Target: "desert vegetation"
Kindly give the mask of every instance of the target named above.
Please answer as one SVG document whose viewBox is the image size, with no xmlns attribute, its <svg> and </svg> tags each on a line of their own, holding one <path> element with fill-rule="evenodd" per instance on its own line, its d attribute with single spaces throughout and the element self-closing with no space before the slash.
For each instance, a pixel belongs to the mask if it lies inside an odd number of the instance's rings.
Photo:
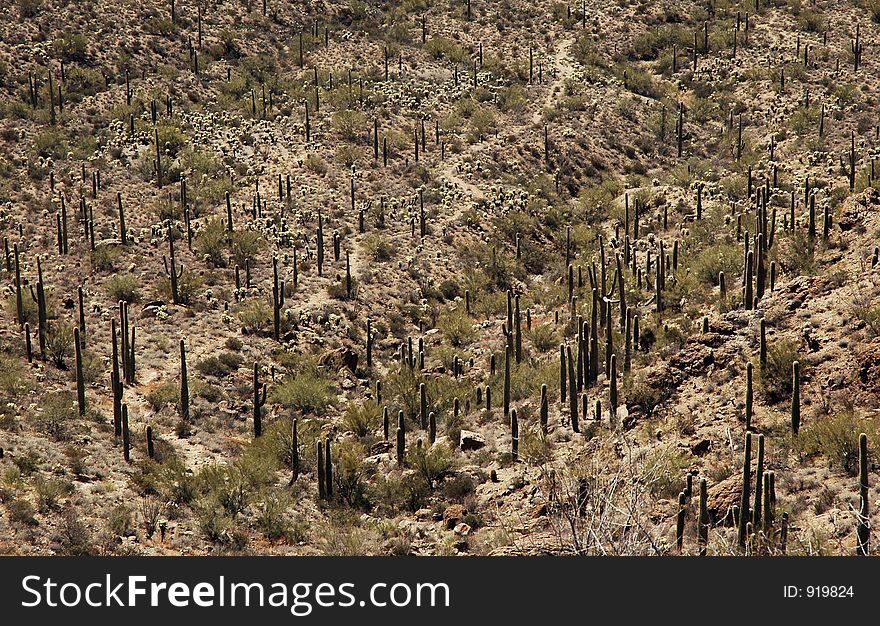
<svg viewBox="0 0 880 626">
<path fill-rule="evenodd" d="M 876 522 L 880 389 L 880 196 L 873 183 L 880 140 L 877 5 L 863 0 L 544 1 L 170 0 L 125 3 L 18 0 L 0 9 L 0 224 L 3 240 L 0 363 L 0 554 L 653 555 L 831 555 L 871 553 L 871 525 Z"/>
</svg>

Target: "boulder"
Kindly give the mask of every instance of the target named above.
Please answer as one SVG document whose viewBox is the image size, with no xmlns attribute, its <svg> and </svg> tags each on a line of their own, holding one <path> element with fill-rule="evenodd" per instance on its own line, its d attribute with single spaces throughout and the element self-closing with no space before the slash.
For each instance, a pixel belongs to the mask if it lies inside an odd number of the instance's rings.
<svg viewBox="0 0 880 626">
<path fill-rule="evenodd" d="M 355 373 L 358 362 L 358 355 L 353 349 L 346 347 L 342 347 L 336 349 L 327 351 L 320 356 L 318 362 L 320 366 L 336 370 L 340 369 L 344 367 Z"/>
<path fill-rule="evenodd" d="M 460 523 L 463 518 L 467 513 L 467 511 L 461 504 L 452 504 L 445 509 L 443 515 L 443 524 L 445 529 L 450 530 Z"/>
<path fill-rule="evenodd" d="M 485 438 L 481 435 L 473 431 L 466 430 L 462 430 L 460 436 L 460 447 L 462 451 L 477 450 L 481 449 L 486 445 Z"/>
</svg>

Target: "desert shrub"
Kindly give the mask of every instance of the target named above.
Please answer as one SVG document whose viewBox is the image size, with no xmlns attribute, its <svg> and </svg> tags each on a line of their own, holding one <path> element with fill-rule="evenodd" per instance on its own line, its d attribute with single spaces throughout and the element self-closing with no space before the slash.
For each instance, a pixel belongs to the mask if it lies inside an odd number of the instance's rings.
<svg viewBox="0 0 880 626">
<path fill-rule="evenodd" d="M 346 109 L 333 113 L 331 120 L 331 125 L 334 131 L 344 140 L 348 142 L 353 142 L 357 141 L 359 137 L 365 136 L 369 128 L 365 114 L 359 111 Z"/>
<path fill-rule="evenodd" d="M 655 497 L 670 499 L 676 497 L 683 487 L 686 473 L 693 459 L 690 453 L 675 449 L 659 448 L 649 451 L 644 460 L 644 472 L 649 481 L 649 490 Z"/>
<path fill-rule="evenodd" d="M 302 522 L 297 522 L 291 519 L 288 512 L 292 504 L 291 499 L 287 492 L 280 489 L 270 488 L 262 493 L 255 504 L 256 511 L 255 522 L 257 528 L 268 539 L 272 541 L 285 540 L 297 542 L 306 540 L 308 526 Z"/>
<path fill-rule="evenodd" d="M 23 453 L 20 453 L 12 459 L 21 476 L 26 477 L 31 475 L 39 469 L 41 460 L 39 454 L 33 450 L 28 450 Z"/>
<path fill-rule="evenodd" d="M 209 220 L 198 233 L 195 239 L 194 243 L 196 250 L 206 262 L 216 267 L 226 267 L 228 260 L 228 241 L 226 228 L 220 219 Z"/>
<path fill-rule="evenodd" d="M 178 295 L 180 303 L 184 305 L 190 304 L 194 301 L 197 294 L 203 283 L 202 278 L 192 271 L 185 268 L 181 276 L 178 280 Z M 167 301 L 172 301 L 172 292 L 170 279 L 167 275 L 162 277 L 158 285 L 158 292 L 161 297 Z"/>
<path fill-rule="evenodd" d="M 272 326 L 273 322 L 272 317 L 273 313 L 269 304 L 262 300 L 258 299 L 252 299 L 240 305 L 237 311 L 237 316 L 239 321 L 247 332 L 258 333 L 266 331 Z"/>
<path fill-rule="evenodd" d="M 383 514 L 394 514 L 400 511 L 408 511 L 413 512 L 423 507 L 431 494 L 424 480 L 414 473 L 407 473 L 402 476 L 388 475 L 379 473 L 371 484 L 369 490 L 370 497 L 378 511 Z"/>
<path fill-rule="evenodd" d="M 457 463 L 452 450 L 443 444 L 437 445 L 416 447 L 407 454 L 408 461 L 425 483 L 429 490 L 433 490 L 436 482 L 455 468 Z"/>
<path fill-rule="evenodd" d="M 327 172 L 328 168 L 327 164 L 321 156 L 313 152 L 308 152 L 305 158 L 305 165 L 307 169 L 323 177 Z"/>
<path fill-rule="evenodd" d="M 110 245 L 100 245 L 90 252 L 90 257 L 92 265 L 96 270 L 103 271 L 112 271 L 115 267 L 121 255 L 121 251 L 119 247 Z"/>
<path fill-rule="evenodd" d="M 137 277 L 131 274 L 125 273 L 119 273 L 112 275 L 105 280 L 104 286 L 108 294 L 112 300 L 117 301 L 121 300 L 130 303 L 140 300 L 140 286 Z"/>
<path fill-rule="evenodd" d="M 737 245 L 731 244 L 721 244 L 709 247 L 699 253 L 691 265 L 691 272 L 700 281 L 709 285 L 718 285 L 719 272 L 724 272 L 728 285 L 732 284 L 733 277 L 742 272 L 742 253 Z"/>
<path fill-rule="evenodd" d="M 801 29 L 807 32 L 822 32 L 825 28 L 825 20 L 823 14 L 817 11 L 810 9 L 806 9 L 801 11 L 798 21 Z"/>
<path fill-rule="evenodd" d="M 550 441 L 548 437 L 544 435 L 540 428 L 527 428 L 522 430 L 520 435 L 519 450 L 520 457 L 528 463 L 540 465 L 550 461 L 551 457 L 551 450 Z"/>
<path fill-rule="evenodd" d="M 874 420 L 861 418 L 852 411 L 846 411 L 841 413 L 825 417 L 808 423 L 793 440 L 795 448 L 800 454 L 808 456 L 818 454 L 827 458 L 830 464 L 836 466 L 850 476 L 855 476 L 858 472 L 858 458 L 859 454 L 858 443 L 860 433 L 867 433 L 869 441 L 877 441 L 878 429 Z"/>
<path fill-rule="evenodd" d="M 231 352 L 225 352 L 215 356 L 207 357 L 197 362 L 196 367 L 199 372 L 205 375 L 212 376 L 219 378 L 227 375 L 232 371 L 238 369 L 243 361 L 243 358 L 236 354 Z"/>
<path fill-rule="evenodd" d="M 0 393 L 6 400 L 14 400 L 32 388 L 32 383 L 30 379 L 27 375 L 19 359 L 7 354 L 0 353 Z"/>
<path fill-rule="evenodd" d="M 68 37 L 60 38 L 56 39 L 53 43 L 53 51 L 56 56 L 68 62 L 74 61 L 82 63 L 86 61 L 86 57 L 88 45 L 88 39 L 83 33 L 75 33 Z"/>
<path fill-rule="evenodd" d="M 39 512 L 45 513 L 58 508 L 63 497 L 71 494 L 75 490 L 73 484 L 66 480 L 57 478 L 48 478 L 50 479 L 37 478 L 34 482 L 35 491 L 37 498 Z"/>
<path fill-rule="evenodd" d="M 866 6 L 871 16 L 872 21 L 875 23 L 880 23 L 880 0 L 866 0 Z"/>
<path fill-rule="evenodd" d="M 551 359 L 547 361 L 539 362 L 524 361 L 517 365 L 512 354 L 511 359 L 511 401 L 515 402 L 540 396 L 541 384 L 547 384 L 549 395 L 559 389 L 559 361 Z M 501 406 L 504 375 L 504 356 L 502 353 L 497 359 L 497 367 L 496 374 L 490 377 L 488 384 L 492 388 L 493 396 L 493 403 L 497 406 Z"/>
<path fill-rule="evenodd" d="M 798 340 L 790 339 L 780 339 L 768 345 L 766 365 L 758 367 L 759 377 L 764 394 L 769 402 L 776 402 L 790 397 L 792 392 L 792 364 L 798 360 L 798 351 L 801 345 Z M 803 377 L 803 367 L 800 373 Z"/>
<path fill-rule="evenodd" d="M 286 408 L 303 412 L 322 413 L 335 402 L 336 396 L 335 383 L 316 367 L 312 366 L 304 366 L 300 370 L 287 375 L 273 390 L 271 394 L 271 401 L 282 405 Z"/>
<path fill-rule="evenodd" d="M 88 556 L 94 553 L 90 532 L 84 522 L 81 514 L 74 510 L 70 509 L 64 513 L 58 539 L 61 546 L 62 553 L 68 556 Z"/>
<path fill-rule="evenodd" d="M 15 523 L 27 526 L 35 526 L 39 523 L 35 517 L 36 511 L 31 503 L 23 499 L 19 498 L 12 501 L 8 504 L 8 508 L 10 519 Z"/>
<path fill-rule="evenodd" d="M 366 401 L 361 403 L 349 402 L 343 415 L 343 423 L 348 430 L 350 430 L 360 437 L 364 437 L 373 432 L 377 431 L 382 427 L 383 419 L 383 410 L 375 401 Z"/>
<path fill-rule="evenodd" d="M 234 261 L 243 269 L 249 261 L 253 265 L 254 260 L 258 257 L 259 253 L 263 246 L 264 240 L 259 232 L 251 230 L 236 230 L 232 236 L 232 253 Z"/>
<path fill-rule="evenodd" d="M 424 51 L 435 59 L 445 59 L 457 63 L 470 63 L 470 55 L 468 51 L 460 45 L 445 37 L 432 37 L 425 42 Z"/>
<path fill-rule="evenodd" d="M 72 352 L 74 335 L 72 326 L 56 322 L 49 325 L 46 338 L 46 348 L 49 355 L 56 367 L 62 368 L 66 367 L 66 361 Z"/>
<path fill-rule="evenodd" d="M 464 399 L 469 398 L 473 388 L 464 378 L 456 379 L 445 376 L 423 376 L 415 370 L 405 367 L 400 371 L 387 376 L 382 386 L 389 401 L 389 411 L 393 417 L 399 410 L 403 410 L 406 418 L 415 421 L 419 419 L 420 403 L 420 382 L 426 383 L 427 410 L 434 413 L 439 424 L 452 413 L 455 397 L 459 398 L 463 406 Z"/>
<path fill-rule="evenodd" d="M 155 387 L 146 394 L 146 399 L 154 411 L 158 411 L 168 404 L 178 404 L 180 396 L 179 383 L 172 381 L 167 381 Z"/>
<path fill-rule="evenodd" d="M 452 310 L 444 312 L 440 317 L 438 321 L 438 327 L 451 344 L 456 347 L 460 347 L 470 344 L 476 335 L 471 317 L 461 308 L 457 308 Z"/>
<path fill-rule="evenodd" d="M 532 330 L 526 332 L 534 348 L 541 353 L 545 353 L 559 345 L 559 335 L 555 326 L 551 324 L 534 325 Z"/>
<path fill-rule="evenodd" d="M 51 127 L 40 132 L 35 136 L 34 141 L 37 154 L 42 157 L 58 160 L 65 159 L 68 149 L 67 135 L 63 128 L 55 127 Z"/>
<path fill-rule="evenodd" d="M 631 409 L 637 409 L 645 414 L 650 415 L 656 407 L 660 399 L 660 392 L 649 385 L 643 376 L 635 376 L 625 381 L 623 390 L 627 406 Z"/>
<path fill-rule="evenodd" d="M 17 0 L 20 17 L 23 19 L 36 17 L 42 11 L 42 0 Z"/>
<path fill-rule="evenodd" d="M 373 467 L 364 462 L 365 452 L 364 446 L 357 442 L 346 441 L 336 445 L 335 456 L 334 482 L 336 495 L 350 507 L 359 508 L 369 508 L 369 503 L 367 487 L 367 479 L 373 472 Z"/>
<path fill-rule="evenodd" d="M 362 246 L 367 257 L 379 262 L 387 261 L 394 257 L 395 249 L 388 237 L 382 234 L 376 233 L 371 233 L 363 238 Z"/>
<path fill-rule="evenodd" d="M 119 504 L 112 509 L 108 517 L 107 522 L 109 530 L 116 536 L 121 537 L 131 535 L 133 526 L 131 509 L 126 504 Z"/>
</svg>

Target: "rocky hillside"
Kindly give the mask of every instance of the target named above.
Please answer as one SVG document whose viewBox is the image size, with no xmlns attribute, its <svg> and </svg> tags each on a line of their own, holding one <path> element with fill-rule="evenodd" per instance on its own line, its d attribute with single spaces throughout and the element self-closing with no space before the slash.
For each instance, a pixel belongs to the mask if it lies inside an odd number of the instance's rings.
<svg viewBox="0 0 880 626">
<path fill-rule="evenodd" d="M 878 0 L 619 1 L 615 3 L 496 0 L 323 1 L 169 0 L 138 2 L 17 0 L 0 8 L 0 218 L 5 254 L 0 337 L 0 553 L 13 554 L 848 554 L 869 551 L 870 521 L 877 523 L 880 384 L 880 283 L 877 270 L 880 197 L 875 189 L 880 11 Z"/>
</svg>

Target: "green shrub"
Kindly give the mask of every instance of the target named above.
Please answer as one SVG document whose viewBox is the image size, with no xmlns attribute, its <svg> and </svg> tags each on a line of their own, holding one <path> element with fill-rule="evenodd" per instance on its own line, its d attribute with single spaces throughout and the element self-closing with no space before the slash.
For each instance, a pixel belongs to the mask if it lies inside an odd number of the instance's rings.
<svg viewBox="0 0 880 626">
<path fill-rule="evenodd" d="M 267 331 L 272 326 L 273 322 L 272 316 L 273 312 L 271 306 L 261 299 L 252 299 L 240 305 L 237 311 L 237 316 L 239 321 L 247 332 L 260 333 Z"/>
<path fill-rule="evenodd" d="M 14 523 L 21 524 L 28 526 L 35 526 L 39 523 L 35 517 L 36 512 L 32 504 L 26 500 L 19 498 L 9 503 L 8 507 L 10 518 Z"/>
<path fill-rule="evenodd" d="M 315 368 L 306 368 L 301 371 L 286 376 L 279 385 L 275 387 L 271 394 L 271 401 L 282 405 L 286 408 L 302 412 L 322 413 L 336 401 L 335 383 Z"/>
<path fill-rule="evenodd" d="M 146 394 L 146 399 L 154 411 L 160 411 L 165 405 L 172 404 L 176 405 L 179 401 L 180 397 L 179 383 L 172 381 L 167 381 L 154 388 Z"/>
<path fill-rule="evenodd" d="M 243 361 L 242 357 L 234 353 L 229 352 L 225 352 L 215 356 L 211 356 L 201 360 L 196 365 L 196 369 L 202 374 L 219 378 L 226 376 L 232 371 L 238 369 Z"/>
<path fill-rule="evenodd" d="M 878 428 L 873 419 L 865 419 L 858 417 L 852 410 L 808 422 L 793 441 L 796 450 L 803 455 L 811 455 L 820 454 L 826 457 L 830 463 L 836 466 L 850 476 L 855 476 L 858 472 L 858 441 L 860 433 L 867 433 L 869 442 L 878 442 Z"/>
<path fill-rule="evenodd" d="M 118 273 L 112 275 L 105 280 L 104 286 L 112 300 L 117 301 L 121 300 L 129 303 L 136 302 L 140 299 L 140 286 L 137 277 L 131 274 L 125 273 Z"/>
<path fill-rule="evenodd" d="M 46 340 L 46 349 L 53 362 L 57 367 L 62 368 L 66 367 L 66 361 L 72 352 L 74 335 L 73 330 L 71 326 L 56 322 L 49 325 Z"/>
<path fill-rule="evenodd" d="M 363 238 L 362 245 L 367 257 L 379 262 L 387 261 L 394 257 L 395 249 L 388 237 L 379 233 L 371 233 Z"/>
<path fill-rule="evenodd" d="M 780 339 L 768 345 L 766 365 L 758 368 L 759 377 L 765 396 L 769 402 L 777 402 L 784 399 L 790 398 L 792 391 L 792 365 L 798 358 L 798 351 L 802 342 L 792 339 Z M 803 367 L 800 375 L 803 375 Z"/>
<path fill-rule="evenodd" d="M 414 468 L 425 483 L 428 489 L 432 490 L 436 482 L 455 468 L 457 464 L 452 450 L 446 446 L 441 444 L 439 445 L 415 447 L 407 455 L 407 460 Z"/>
<path fill-rule="evenodd" d="M 471 317 L 461 308 L 458 308 L 444 312 L 438 320 L 438 327 L 448 340 L 452 346 L 459 347 L 465 346 L 471 343 L 476 335 Z"/>
<path fill-rule="evenodd" d="M 347 429 L 352 431 L 360 437 L 364 437 L 378 430 L 382 427 L 383 414 L 382 408 L 374 401 L 365 401 L 361 403 L 348 402 L 343 418 L 343 423 Z"/>
<path fill-rule="evenodd" d="M 559 334 L 557 328 L 552 324 L 544 324 L 537 326 L 533 326 L 532 330 L 526 333 L 535 349 L 541 353 L 545 353 L 555 348 L 559 345 Z"/>
<path fill-rule="evenodd" d="M 17 3 L 21 19 L 32 18 L 38 16 L 42 9 L 42 0 L 17 0 Z"/>
</svg>

